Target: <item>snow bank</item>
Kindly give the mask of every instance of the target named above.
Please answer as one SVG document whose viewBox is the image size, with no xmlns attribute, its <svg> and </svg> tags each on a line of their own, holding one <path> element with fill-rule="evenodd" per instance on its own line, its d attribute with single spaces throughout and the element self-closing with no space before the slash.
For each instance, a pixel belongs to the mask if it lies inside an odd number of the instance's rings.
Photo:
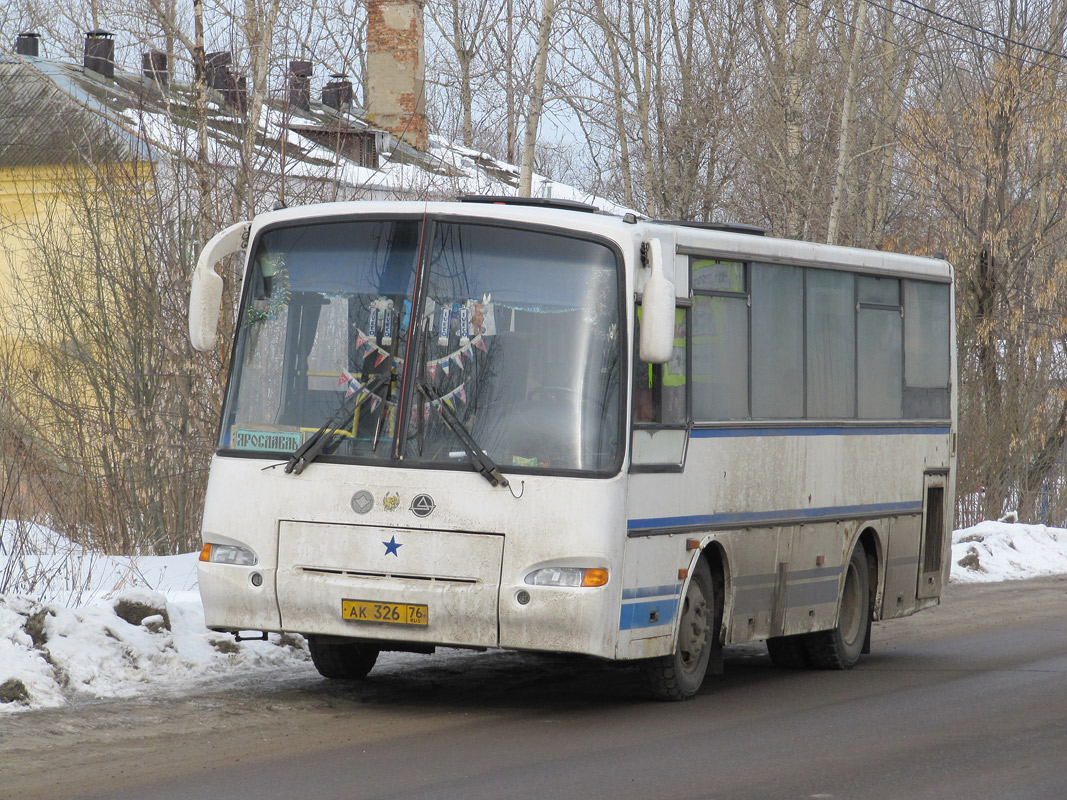
<svg viewBox="0 0 1067 800">
<path fill-rule="evenodd" d="M 206 628 L 196 581 L 196 553 L 169 557 L 114 557 L 88 553 L 50 530 L 9 522 L 0 525 L 0 670 L 0 714 L 98 699 L 187 690 L 195 685 L 255 676 L 266 670 L 311 670 L 305 642 L 299 637 L 271 635 L 268 642 L 236 643 L 230 635 L 211 632 Z"/>
<path fill-rule="evenodd" d="M 951 581 L 963 583 L 1011 580 L 1067 573 L 1067 530 L 1039 525 L 1029 525 L 1004 522 L 984 521 L 972 527 L 955 531 L 953 536 Z"/>
</svg>

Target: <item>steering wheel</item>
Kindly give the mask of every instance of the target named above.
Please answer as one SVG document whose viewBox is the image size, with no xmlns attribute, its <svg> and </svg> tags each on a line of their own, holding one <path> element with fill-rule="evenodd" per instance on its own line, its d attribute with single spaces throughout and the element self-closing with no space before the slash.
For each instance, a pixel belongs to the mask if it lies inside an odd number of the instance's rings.
<svg viewBox="0 0 1067 800">
<path fill-rule="evenodd" d="M 572 397 L 578 397 L 578 391 L 571 387 L 547 385 L 549 386 L 542 386 L 529 390 L 527 397 L 528 402 L 538 399 L 557 400 L 562 399 L 559 395 L 566 395 Z"/>
<path fill-rule="evenodd" d="M 583 410 L 583 415 L 593 418 L 601 418 L 605 413 L 605 408 L 599 399 L 583 395 L 573 387 L 547 385 L 528 390 L 527 397 L 527 402 L 562 401 L 566 398 L 576 400 L 580 403 Z"/>
</svg>

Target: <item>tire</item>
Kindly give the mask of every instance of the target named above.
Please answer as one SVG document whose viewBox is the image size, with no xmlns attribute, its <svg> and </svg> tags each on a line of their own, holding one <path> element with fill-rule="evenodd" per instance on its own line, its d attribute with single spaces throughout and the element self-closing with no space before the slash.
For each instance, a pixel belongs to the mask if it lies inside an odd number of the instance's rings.
<svg viewBox="0 0 1067 800">
<path fill-rule="evenodd" d="M 363 680 L 374 666 L 379 653 L 379 649 L 363 644 L 340 642 L 325 642 L 317 637 L 307 637 L 308 645 L 313 663 L 320 674 L 327 679 L 350 680 Z"/>
<path fill-rule="evenodd" d="M 851 669 L 858 661 L 863 650 L 870 624 L 870 600 L 868 567 L 865 552 L 861 545 L 856 546 L 847 565 L 845 579 L 840 604 L 838 625 L 834 629 L 804 635 L 809 663 L 813 668 L 840 670 Z"/>
<path fill-rule="evenodd" d="M 678 633 L 673 654 L 649 660 L 644 665 L 651 692 L 657 699 L 674 701 L 691 699 L 698 692 L 705 678 L 713 650 L 717 644 L 719 631 L 715 620 L 721 619 L 710 569 L 705 559 L 699 559 L 683 599 L 680 614 Z"/>
<path fill-rule="evenodd" d="M 769 638 L 766 642 L 767 649 L 771 660 L 775 667 L 786 669 L 803 669 L 810 666 L 804 634 L 796 635 Z"/>
</svg>

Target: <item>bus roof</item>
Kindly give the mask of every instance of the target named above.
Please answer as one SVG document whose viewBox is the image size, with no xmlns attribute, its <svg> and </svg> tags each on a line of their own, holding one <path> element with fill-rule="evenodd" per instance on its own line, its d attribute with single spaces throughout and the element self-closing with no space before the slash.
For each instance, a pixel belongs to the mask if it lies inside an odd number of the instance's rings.
<svg viewBox="0 0 1067 800">
<path fill-rule="evenodd" d="M 364 215 L 428 215 L 487 219 L 549 226 L 604 235 L 616 240 L 662 237 L 673 241 L 679 254 L 716 258 L 845 270 L 880 275 L 913 277 L 942 282 L 952 282 L 952 268 L 945 260 L 884 251 L 838 246 L 667 222 L 647 220 L 632 215 L 620 216 L 587 210 L 553 206 L 549 201 L 542 204 L 512 203 L 506 198 L 487 198 L 486 202 L 351 201 L 306 205 L 266 212 L 257 216 L 254 226 Z"/>
</svg>

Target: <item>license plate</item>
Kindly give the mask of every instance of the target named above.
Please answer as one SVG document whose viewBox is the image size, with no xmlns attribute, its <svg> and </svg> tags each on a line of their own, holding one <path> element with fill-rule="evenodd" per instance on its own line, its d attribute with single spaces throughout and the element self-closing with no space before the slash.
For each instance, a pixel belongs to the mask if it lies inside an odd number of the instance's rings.
<svg viewBox="0 0 1067 800">
<path fill-rule="evenodd" d="M 342 618 L 347 621 L 367 622 L 402 625 L 428 626 L 428 606 L 421 604 L 389 603 L 385 602 L 343 599 L 342 604 Z"/>
</svg>

